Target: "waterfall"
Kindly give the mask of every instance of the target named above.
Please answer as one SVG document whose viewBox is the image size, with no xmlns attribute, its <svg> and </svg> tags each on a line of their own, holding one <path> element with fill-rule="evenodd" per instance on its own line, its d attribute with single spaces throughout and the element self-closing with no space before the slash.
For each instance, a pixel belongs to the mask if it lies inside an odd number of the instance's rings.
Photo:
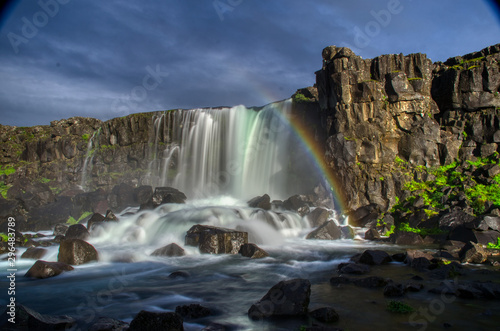
<svg viewBox="0 0 500 331">
<path fill-rule="evenodd" d="M 96 148 L 98 147 L 98 139 L 101 131 L 101 127 L 98 130 L 94 132 L 88 142 L 87 146 L 86 155 L 83 166 L 80 186 L 85 192 L 88 188 L 87 186 L 88 174 L 92 172 L 93 163 L 93 159 L 95 155 Z"/>
<path fill-rule="evenodd" d="M 225 108 L 181 110 L 170 111 L 153 119 L 155 134 L 154 142 L 149 143 L 154 146 L 153 158 L 150 163 L 149 176 L 153 186 L 172 186 L 186 193 L 189 197 L 196 198 L 223 195 L 229 195 L 244 199 L 267 193 L 274 199 L 284 199 L 294 194 L 303 193 L 309 183 L 317 184 L 321 179 L 321 174 L 315 172 L 309 155 L 298 156 L 301 152 L 299 138 L 295 135 L 286 118 L 291 111 L 291 100 L 270 104 L 259 110 L 250 109 L 240 106 Z M 160 144 L 161 137 L 168 136 L 169 144 Z M 309 169 L 299 174 L 297 169 Z"/>
</svg>

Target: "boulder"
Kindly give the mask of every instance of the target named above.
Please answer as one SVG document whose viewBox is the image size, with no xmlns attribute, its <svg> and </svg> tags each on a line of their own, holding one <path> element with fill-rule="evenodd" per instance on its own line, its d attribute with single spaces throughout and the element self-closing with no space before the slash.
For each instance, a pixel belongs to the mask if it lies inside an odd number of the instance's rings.
<svg viewBox="0 0 500 331">
<path fill-rule="evenodd" d="M 390 235 L 389 239 L 393 244 L 402 245 L 420 245 L 424 243 L 423 239 L 419 234 L 411 232 L 397 231 L 394 232 L 394 233 Z"/>
<path fill-rule="evenodd" d="M 75 224 L 70 226 L 66 232 L 65 237 L 67 239 L 76 239 L 87 240 L 90 235 L 87 229 L 84 225 L 80 224 Z"/>
<path fill-rule="evenodd" d="M 36 259 L 36 260 L 40 259 L 48 252 L 47 249 L 35 247 L 29 247 L 21 256 L 21 258 L 28 259 Z"/>
<path fill-rule="evenodd" d="M 255 244 L 251 243 L 246 243 L 248 244 L 243 244 L 240 248 L 239 252 L 242 256 L 247 257 L 254 259 L 268 257 L 269 255 L 266 251 L 262 249 Z"/>
<path fill-rule="evenodd" d="M 153 190 L 151 186 L 142 186 L 135 188 L 133 193 L 134 201 L 135 201 L 137 205 L 141 205 L 145 204 L 152 198 L 153 194 Z"/>
<path fill-rule="evenodd" d="M 341 274 L 356 274 L 358 275 L 365 274 L 371 271 L 369 266 L 364 264 L 350 263 L 341 263 L 338 267 L 338 272 Z"/>
<path fill-rule="evenodd" d="M 409 250 L 407 250 L 406 254 L 405 263 L 409 264 L 411 265 L 413 260 L 417 258 L 425 258 L 430 261 L 434 258 L 432 254 L 426 252 L 421 250 L 417 250 L 411 249 Z"/>
<path fill-rule="evenodd" d="M 305 316 L 307 313 L 310 300 L 311 288 L 311 283 L 305 279 L 291 279 L 293 280 L 282 281 L 272 287 L 258 302 L 251 306 L 248 312 L 248 316 L 253 320 L 258 320 L 266 318 L 282 316 L 284 317 Z"/>
<path fill-rule="evenodd" d="M 310 210 L 309 205 L 309 201 L 306 196 L 298 195 L 294 195 L 284 201 L 282 207 L 288 210 L 290 210 L 294 211 L 298 213 L 302 216 L 306 215 Z"/>
<path fill-rule="evenodd" d="M 353 230 L 351 226 L 347 225 L 346 226 L 342 226 L 340 227 L 341 233 L 341 238 L 344 239 L 354 239 L 355 235 L 355 231 Z"/>
<path fill-rule="evenodd" d="M 212 312 L 210 309 L 199 304 L 188 304 L 190 305 L 177 306 L 175 310 L 175 312 L 181 316 L 185 319 L 196 319 L 205 317 L 210 316 Z"/>
<path fill-rule="evenodd" d="M 121 183 L 115 186 L 114 186 L 107 198 L 108 202 L 108 206 L 113 210 L 117 212 L 120 212 L 126 208 L 133 206 L 137 206 L 136 202 L 134 198 L 134 188 L 131 186 L 124 183 Z"/>
<path fill-rule="evenodd" d="M 400 297 L 404 295 L 405 291 L 405 290 L 402 285 L 403 284 L 389 283 L 384 288 L 383 292 L 384 296 L 389 297 Z"/>
<path fill-rule="evenodd" d="M 28 277 L 42 279 L 53 277 L 58 275 L 65 271 L 70 271 L 74 269 L 73 267 L 67 264 L 60 262 L 50 262 L 39 260 L 26 272 L 25 277 Z"/>
<path fill-rule="evenodd" d="M 95 248 L 90 244 L 80 239 L 71 239 L 67 240 L 63 240 L 61 243 L 59 248 L 58 261 L 61 262 L 72 265 L 78 265 L 87 263 L 98 260 L 98 254 Z"/>
<path fill-rule="evenodd" d="M 369 205 L 363 206 L 357 209 L 349 214 L 349 225 L 356 227 L 365 227 L 367 224 L 377 220 L 379 216 L 378 206 L 375 204 L 371 204 Z"/>
<path fill-rule="evenodd" d="M 488 255 L 485 249 L 479 245 L 471 241 L 471 242 L 467 243 L 461 250 L 459 254 L 462 263 L 470 263 L 479 264 L 485 262 L 487 259 Z"/>
<path fill-rule="evenodd" d="M 330 307 L 323 307 L 314 310 L 309 313 L 309 315 L 318 321 L 322 323 L 333 323 L 338 321 L 339 320 L 339 316 L 335 309 Z"/>
<path fill-rule="evenodd" d="M 185 194 L 174 188 L 170 187 L 157 187 L 154 192 L 151 198 L 145 204 L 141 205 L 141 210 L 148 209 L 154 209 L 163 204 L 170 203 L 174 203 L 183 204 L 187 198 Z"/>
<path fill-rule="evenodd" d="M 374 229 L 368 229 L 365 233 L 365 237 L 364 235 L 365 240 L 377 240 L 381 238 L 381 237 L 378 231 Z"/>
<path fill-rule="evenodd" d="M 15 325 L 8 321 L 10 308 L 7 308 L 0 318 L 0 329 L 5 330 L 70 330 L 76 323 L 75 319 L 69 316 L 61 316 L 43 315 L 21 304 L 16 303 L 15 310 Z"/>
<path fill-rule="evenodd" d="M 419 271 L 425 271 L 425 270 L 430 268 L 431 266 L 431 260 L 430 260 L 425 257 L 417 257 L 412 260 L 410 264 L 411 267 Z"/>
<path fill-rule="evenodd" d="M 309 233 L 306 237 L 306 239 L 332 240 L 336 240 L 341 239 L 342 235 L 342 233 L 340 227 L 333 221 L 328 221 L 313 231 Z"/>
<path fill-rule="evenodd" d="M 111 318 L 105 317 L 100 317 L 96 322 L 89 327 L 88 331 L 124 331 L 128 330 L 129 326 L 129 324 L 125 322 Z"/>
<path fill-rule="evenodd" d="M 392 260 L 389 254 L 384 251 L 378 250 L 365 250 L 361 255 L 359 259 L 359 263 L 361 263 L 371 265 L 377 265 L 386 264 L 392 261 Z"/>
<path fill-rule="evenodd" d="M 69 227 L 69 225 L 65 223 L 58 223 L 60 224 L 56 224 L 54 228 L 53 235 L 55 236 L 59 235 L 63 235 L 64 236 Z"/>
<path fill-rule="evenodd" d="M 269 195 L 266 194 L 262 196 L 258 196 L 248 201 L 248 206 L 254 208 L 260 208 L 266 210 L 270 210 L 271 208 L 271 201 Z"/>
<path fill-rule="evenodd" d="M 248 243 L 248 233 L 234 230 L 204 225 L 194 225 L 187 233 L 185 239 L 185 245 L 194 246 L 199 248 L 201 253 L 216 254 L 236 254 L 239 252 L 241 245 Z"/>
<path fill-rule="evenodd" d="M 183 248 L 178 245 L 174 243 L 168 245 L 161 248 L 155 250 L 151 255 L 152 256 L 163 256 L 172 257 L 183 256 L 185 255 L 185 251 Z"/>
<path fill-rule="evenodd" d="M 332 212 L 324 208 L 318 207 L 308 214 L 306 217 L 312 227 L 316 227 L 320 226 L 326 222 L 330 216 L 331 216 Z"/>
<path fill-rule="evenodd" d="M 87 228 L 88 230 L 92 230 L 95 225 L 100 223 L 104 221 L 105 219 L 106 218 L 102 215 L 98 213 L 94 213 L 87 223 Z"/>
<path fill-rule="evenodd" d="M 178 314 L 174 312 L 161 313 L 157 312 L 150 312 L 142 310 L 137 314 L 131 322 L 128 331 L 146 331 L 159 330 L 180 331 L 184 331 L 183 322 L 183 318 Z"/>
</svg>

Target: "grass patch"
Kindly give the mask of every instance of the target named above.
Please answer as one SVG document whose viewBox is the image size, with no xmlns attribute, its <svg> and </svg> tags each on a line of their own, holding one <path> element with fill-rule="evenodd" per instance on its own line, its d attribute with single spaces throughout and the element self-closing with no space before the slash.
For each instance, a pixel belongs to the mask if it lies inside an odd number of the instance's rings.
<svg viewBox="0 0 500 331">
<path fill-rule="evenodd" d="M 387 308 L 387 310 L 393 313 L 404 314 L 406 314 L 414 311 L 413 307 L 400 301 L 392 300 L 388 303 Z"/>
<path fill-rule="evenodd" d="M 0 177 L 1 175 L 5 175 L 7 176 L 12 174 L 16 172 L 16 169 L 14 167 L 10 166 L 2 166 L 4 167 L 0 167 Z"/>
</svg>

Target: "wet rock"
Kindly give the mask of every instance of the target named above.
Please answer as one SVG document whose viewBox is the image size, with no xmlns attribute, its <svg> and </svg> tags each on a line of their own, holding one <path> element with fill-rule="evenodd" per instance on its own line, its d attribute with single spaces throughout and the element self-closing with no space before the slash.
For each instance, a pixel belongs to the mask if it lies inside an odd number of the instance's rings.
<svg viewBox="0 0 500 331">
<path fill-rule="evenodd" d="M 462 249 L 459 254 L 462 263 L 470 263 L 479 264 L 485 262 L 487 259 L 488 255 L 484 248 L 477 244 L 473 242 L 468 242 Z"/>
<path fill-rule="evenodd" d="M 365 232 L 365 237 L 364 235 L 365 240 L 376 240 L 381 238 L 381 237 L 378 231 L 374 229 L 370 229 Z"/>
<path fill-rule="evenodd" d="M 375 288 L 387 286 L 388 280 L 378 276 L 370 276 L 368 277 L 356 279 L 352 279 L 352 283 L 357 286 L 368 288 Z"/>
<path fill-rule="evenodd" d="M 84 225 L 80 224 L 75 224 L 70 226 L 66 232 L 65 237 L 67 239 L 76 239 L 87 240 L 90 235 L 87 229 Z"/>
<path fill-rule="evenodd" d="M 142 331 L 159 330 L 180 331 L 184 331 L 183 322 L 183 318 L 179 314 L 172 312 L 164 313 L 150 312 L 142 310 L 135 317 L 130 324 L 129 331 Z"/>
<path fill-rule="evenodd" d="M 72 265 L 78 265 L 87 263 L 98 260 L 98 254 L 95 248 L 90 244 L 80 239 L 71 239 L 62 241 L 59 248 L 58 261 L 61 262 Z"/>
<path fill-rule="evenodd" d="M 333 308 L 329 307 L 324 307 L 313 310 L 309 314 L 309 315 L 318 321 L 324 323 L 331 323 L 336 322 L 339 320 L 339 316 L 337 312 Z"/>
<path fill-rule="evenodd" d="M 256 197 L 247 202 L 249 207 L 256 208 L 260 208 L 266 210 L 270 210 L 271 208 L 271 201 L 269 195 L 265 194 L 265 195 Z"/>
<path fill-rule="evenodd" d="M 257 320 L 270 317 L 285 316 L 291 317 L 296 316 L 303 316 L 307 314 L 310 299 L 311 289 L 311 283 L 305 279 L 291 279 L 293 280 L 282 281 L 272 287 L 258 302 L 251 306 L 248 312 L 248 316 L 253 320 Z"/>
<path fill-rule="evenodd" d="M 87 228 L 88 230 L 92 230 L 94 226 L 104 221 L 105 219 L 106 218 L 102 215 L 98 213 L 94 213 L 87 223 Z"/>
<path fill-rule="evenodd" d="M 18 231 L 35 231 L 52 229 L 57 223 L 65 223 L 71 214 L 73 204 L 71 198 L 65 197 L 57 197 L 56 201 L 48 204 L 35 207 L 31 210 L 26 224 L 19 223 Z"/>
<path fill-rule="evenodd" d="M 424 287 L 424 285 L 420 283 L 415 283 L 411 282 L 405 285 L 405 291 L 408 292 L 417 292 L 421 291 Z"/>
<path fill-rule="evenodd" d="M 431 266 L 431 261 L 429 260 L 425 257 L 417 257 L 419 258 L 414 258 L 411 262 L 410 266 L 418 271 L 424 271 L 430 268 Z"/>
<path fill-rule="evenodd" d="M 333 221 L 327 221 L 322 225 L 315 230 L 310 233 L 306 236 L 306 239 L 333 240 L 336 240 L 341 239 L 342 233 L 339 226 Z"/>
<path fill-rule="evenodd" d="M 344 239 L 354 239 L 355 233 L 351 226 L 347 225 L 346 226 L 342 226 L 340 227 L 341 233 L 341 238 Z"/>
<path fill-rule="evenodd" d="M 400 297 L 404 295 L 405 291 L 402 284 L 390 283 L 386 285 L 383 291 L 384 296 L 389 297 Z"/>
<path fill-rule="evenodd" d="M 392 260 L 398 262 L 404 262 L 406 258 L 406 253 L 396 253 L 391 256 Z"/>
<path fill-rule="evenodd" d="M 185 240 L 186 245 L 198 247 L 201 253 L 216 254 L 236 254 L 239 252 L 241 245 L 248 243 L 248 233 L 234 230 L 203 225 L 194 225 L 187 233 Z"/>
<path fill-rule="evenodd" d="M 247 257 L 254 259 L 268 257 L 269 255 L 267 252 L 256 245 L 252 243 L 247 243 L 249 244 L 243 244 L 240 248 L 239 252 L 242 256 Z"/>
<path fill-rule="evenodd" d="M 395 231 L 389 238 L 392 243 L 398 245 L 420 245 L 424 243 L 423 239 L 419 234 L 411 232 L 397 231 Z"/>
<path fill-rule="evenodd" d="M 154 192 L 151 198 L 146 204 L 141 205 L 141 210 L 148 209 L 154 209 L 163 204 L 170 203 L 174 203 L 183 204 L 187 198 L 185 194 L 174 188 L 170 187 L 157 187 Z"/>
<path fill-rule="evenodd" d="M 73 267 L 67 264 L 59 262 L 50 262 L 39 260 L 26 272 L 25 277 L 35 278 L 39 279 L 43 279 L 53 277 L 58 275 L 65 271 L 70 271 L 74 269 Z"/>
<path fill-rule="evenodd" d="M 16 303 L 15 312 L 15 325 L 8 321 L 9 315 L 7 314 L 10 310 L 9 308 L 4 312 L 0 318 L 0 329 L 5 330 L 70 330 L 76 323 L 75 319 L 69 316 L 61 316 L 43 315 L 21 304 Z"/>
<path fill-rule="evenodd" d="M 56 224 L 54 228 L 53 235 L 55 236 L 59 235 L 63 235 L 64 236 L 69 227 L 69 225 L 65 223 L 58 223 L 60 224 Z"/>
<path fill-rule="evenodd" d="M 283 208 L 290 210 L 295 211 L 301 215 L 301 216 L 305 216 L 310 211 L 309 204 L 309 200 L 304 196 L 298 195 L 294 195 L 283 202 Z"/>
<path fill-rule="evenodd" d="M 324 208 L 319 207 L 310 212 L 307 216 L 307 218 L 311 226 L 312 227 L 316 227 L 320 226 L 326 222 L 331 215 L 331 211 L 328 210 Z"/>
<path fill-rule="evenodd" d="M 190 305 L 177 306 L 175 310 L 175 312 L 181 316 L 185 319 L 197 319 L 205 317 L 210 316 L 212 312 L 209 308 L 202 306 L 199 304 L 188 304 Z"/>
<path fill-rule="evenodd" d="M 138 206 L 134 198 L 134 188 L 126 183 L 121 183 L 115 186 L 114 186 L 107 198 L 108 202 L 108 206 L 113 210 L 117 212 L 121 212 L 123 210 L 128 207 L 134 206 Z"/>
<path fill-rule="evenodd" d="M 348 263 L 341 263 L 338 268 L 338 272 L 341 274 L 356 274 L 358 275 L 365 274 L 371 271 L 369 266 L 364 264 Z"/>
<path fill-rule="evenodd" d="M 45 256 L 48 251 L 47 250 L 47 249 L 35 247 L 29 247 L 21 256 L 21 258 L 26 259 L 36 259 L 36 260 L 40 259 L 44 256 Z"/>
<path fill-rule="evenodd" d="M 137 205 L 142 205 L 147 203 L 153 196 L 153 188 L 150 186 L 141 186 L 136 188 L 135 187 L 133 194 L 134 201 L 135 201 Z"/>
<path fill-rule="evenodd" d="M 118 222 L 119 220 L 117 216 L 116 216 L 112 210 L 107 210 L 106 212 L 104 221 L 111 222 Z"/>
<path fill-rule="evenodd" d="M 176 271 L 171 273 L 168 277 L 168 278 L 173 279 L 186 279 L 190 277 L 191 276 L 189 272 L 180 270 L 181 271 Z"/>
<path fill-rule="evenodd" d="M 129 326 L 129 324 L 125 322 L 111 318 L 105 317 L 100 317 L 95 323 L 90 326 L 88 330 L 91 331 L 124 331 L 128 330 Z"/>
<path fill-rule="evenodd" d="M 151 255 L 152 256 L 161 256 L 174 257 L 183 256 L 185 255 L 185 251 L 183 248 L 178 245 L 174 243 L 168 245 L 161 248 L 155 250 Z"/>
<path fill-rule="evenodd" d="M 417 258 L 421 258 L 422 257 L 427 259 L 430 261 L 434 258 L 432 254 L 426 252 L 421 250 L 407 250 L 406 255 L 405 263 L 410 264 L 411 266 L 412 261 Z"/>
<path fill-rule="evenodd" d="M 349 224 L 355 227 L 365 227 L 369 223 L 374 221 L 376 222 L 379 216 L 378 206 L 375 204 L 369 204 L 371 205 L 364 206 L 357 209 L 349 214 Z"/>
<path fill-rule="evenodd" d="M 378 250 L 365 250 L 361 255 L 359 259 L 359 263 L 361 263 L 371 265 L 377 265 L 386 264 L 392 261 L 392 260 L 389 254 L 384 251 Z"/>
</svg>

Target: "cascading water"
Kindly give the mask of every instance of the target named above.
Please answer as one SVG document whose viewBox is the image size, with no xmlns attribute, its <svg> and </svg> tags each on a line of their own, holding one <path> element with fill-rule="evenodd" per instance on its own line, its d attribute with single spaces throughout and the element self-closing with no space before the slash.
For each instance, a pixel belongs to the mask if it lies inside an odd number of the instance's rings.
<svg viewBox="0 0 500 331">
<path fill-rule="evenodd" d="M 258 111 L 240 106 L 229 108 L 182 110 L 170 111 L 162 117 L 155 119 L 154 127 L 156 136 L 154 146 L 165 150 L 152 153 L 156 156 L 163 155 L 163 160 L 154 159 L 150 164 L 156 167 L 150 168 L 151 178 L 160 177 L 159 183 L 175 187 L 186 193 L 190 197 L 196 198 L 223 195 L 246 199 L 266 193 L 276 199 L 283 199 L 311 188 L 311 183 L 317 184 L 321 179 L 321 174 L 313 172 L 309 157 L 298 157 L 300 143 L 286 120 L 291 108 L 291 100 L 271 104 Z M 168 126 L 171 143 L 165 148 L 158 144 L 158 136 L 163 133 L 161 129 L 165 121 L 169 121 Z M 298 173 L 296 169 L 309 169 L 304 173 Z"/>
<path fill-rule="evenodd" d="M 100 128 L 94 132 L 88 142 L 87 146 L 86 155 L 82 169 L 82 174 L 80 187 L 85 191 L 87 190 L 87 186 L 88 176 L 90 172 L 91 174 L 93 164 L 93 160 L 95 155 L 95 151 L 98 146 L 98 141 L 101 130 Z"/>
</svg>

